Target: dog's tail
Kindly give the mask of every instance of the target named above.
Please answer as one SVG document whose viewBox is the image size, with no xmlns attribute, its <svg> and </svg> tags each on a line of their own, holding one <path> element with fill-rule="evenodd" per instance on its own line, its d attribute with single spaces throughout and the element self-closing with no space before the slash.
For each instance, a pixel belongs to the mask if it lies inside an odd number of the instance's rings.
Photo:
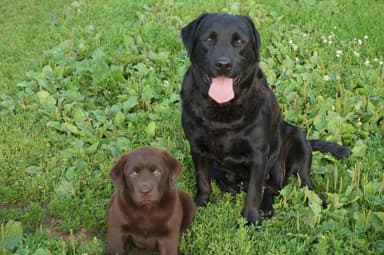
<svg viewBox="0 0 384 255">
<path fill-rule="evenodd" d="M 346 147 L 340 145 L 336 143 L 326 141 L 322 140 L 315 139 L 313 140 L 309 140 L 310 143 L 313 151 L 319 151 L 325 153 L 330 153 L 336 157 L 339 158 L 343 158 L 348 157 L 351 153 L 351 151 Z"/>
</svg>

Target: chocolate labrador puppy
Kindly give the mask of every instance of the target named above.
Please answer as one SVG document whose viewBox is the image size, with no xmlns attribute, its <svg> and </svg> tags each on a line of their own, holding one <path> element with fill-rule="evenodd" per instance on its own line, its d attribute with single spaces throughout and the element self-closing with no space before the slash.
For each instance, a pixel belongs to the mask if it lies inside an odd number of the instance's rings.
<svg viewBox="0 0 384 255">
<path fill-rule="evenodd" d="M 191 153 L 196 172 L 197 188 L 196 203 L 201 206 L 208 202 L 211 192 L 211 178 L 215 179 L 222 190 L 234 193 L 244 189 L 247 193 L 243 214 L 249 223 L 261 222 L 263 213 L 267 216 L 272 215 L 273 196 L 283 187 L 290 175 L 299 173 L 301 184 L 313 189 L 310 177 L 312 150 L 329 152 L 338 157 L 346 157 L 350 150 L 337 144 L 320 140 L 307 140 L 304 133 L 297 127 L 286 122 L 282 119 L 278 101 L 272 90 L 268 87 L 266 77 L 259 66 L 260 56 L 260 35 L 250 18 L 245 16 L 222 14 L 203 14 L 184 27 L 181 32 L 182 40 L 190 58 L 191 65 L 185 75 L 181 90 L 182 108 L 182 125 L 190 146 Z"/>
<path fill-rule="evenodd" d="M 108 241 L 107 254 L 126 254 L 126 245 L 130 244 L 131 247 L 136 247 L 136 252 L 131 254 L 140 254 L 157 248 L 161 255 L 174 255 L 179 254 L 179 242 L 181 233 L 191 225 L 195 212 L 195 205 L 193 199 L 186 193 L 175 188 L 174 183 L 181 173 L 182 169 L 181 163 L 165 150 L 146 147 L 142 147 L 122 156 L 110 171 L 110 178 L 117 187 L 117 191 L 111 196 L 107 211 Z"/>
</svg>

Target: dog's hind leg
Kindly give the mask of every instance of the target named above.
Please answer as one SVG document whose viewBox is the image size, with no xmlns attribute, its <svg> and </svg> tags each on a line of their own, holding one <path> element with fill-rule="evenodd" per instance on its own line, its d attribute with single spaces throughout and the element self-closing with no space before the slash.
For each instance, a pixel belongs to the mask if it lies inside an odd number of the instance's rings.
<svg viewBox="0 0 384 255">
<path fill-rule="evenodd" d="M 312 161 L 312 157 L 311 152 L 312 154 L 310 147 L 303 153 L 302 158 L 298 163 L 297 166 L 293 166 L 296 168 L 300 178 L 301 186 L 307 186 L 310 190 L 314 190 L 310 175 Z"/>
</svg>

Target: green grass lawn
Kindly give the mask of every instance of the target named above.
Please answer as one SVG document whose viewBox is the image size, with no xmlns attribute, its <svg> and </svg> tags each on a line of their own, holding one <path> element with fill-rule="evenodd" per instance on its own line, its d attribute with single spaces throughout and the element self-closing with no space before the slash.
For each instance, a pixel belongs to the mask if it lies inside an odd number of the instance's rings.
<svg viewBox="0 0 384 255">
<path fill-rule="evenodd" d="M 204 208 L 198 208 L 194 224 L 182 237 L 181 247 L 185 254 L 207 255 L 302 254 L 384 254 L 384 248 L 384 44 L 384 2 L 375 0 L 311 0 L 213 1 L 144 0 L 140 1 L 82 1 L 29 1 L 15 0 L 0 2 L 0 254 L 103 254 L 106 234 L 105 207 L 114 188 L 108 176 L 109 170 L 122 153 L 142 145 L 151 145 L 166 148 L 184 164 L 184 171 L 177 185 L 191 194 L 195 193 L 195 180 L 188 144 L 181 129 L 179 92 L 183 75 L 190 64 L 180 38 L 180 29 L 202 12 L 225 12 L 250 15 L 262 36 L 261 65 L 278 97 L 285 119 L 303 128 L 310 138 L 319 138 L 338 142 L 350 147 L 353 153 L 348 159 L 338 160 L 329 155 L 314 153 L 312 175 L 316 193 L 302 189 L 294 177 L 275 200 L 275 217 L 264 222 L 260 230 L 245 226 L 241 213 L 244 202 L 244 194 L 233 196 L 221 193 L 215 185 L 211 202 Z M 317 194 L 324 196 L 329 204 L 328 209 L 321 209 Z"/>
</svg>

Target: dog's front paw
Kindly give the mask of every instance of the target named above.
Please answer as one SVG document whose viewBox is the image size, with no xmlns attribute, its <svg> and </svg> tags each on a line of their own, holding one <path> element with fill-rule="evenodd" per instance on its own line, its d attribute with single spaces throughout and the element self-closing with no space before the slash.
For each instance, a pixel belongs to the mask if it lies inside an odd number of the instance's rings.
<svg viewBox="0 0 384 255">
<path fill-rule="evenodd" d="M 259 211 L 255 209 L 245 209 L 243 213 L 244 218 L 247 220 L 247 225 L 251 225 L 260 226 L 262 222 L 262 217 Z"/>
<path fill-rule="evenodd" d="M 198 194 L 195 199 L 195 201 L 196 205 L 202 207 L 202 206 L 206 206 L 209 200 L 209 196 L 205 195 L 200 195 Z"/>
<path fill-rule="evenodd" d="M 267 219 L 273 217 L 274 213 L 273 209 L 269 210 L 263 211 L 265 210 L 263 210 L 261 215 L 263 219 Z"/>
</svg>

